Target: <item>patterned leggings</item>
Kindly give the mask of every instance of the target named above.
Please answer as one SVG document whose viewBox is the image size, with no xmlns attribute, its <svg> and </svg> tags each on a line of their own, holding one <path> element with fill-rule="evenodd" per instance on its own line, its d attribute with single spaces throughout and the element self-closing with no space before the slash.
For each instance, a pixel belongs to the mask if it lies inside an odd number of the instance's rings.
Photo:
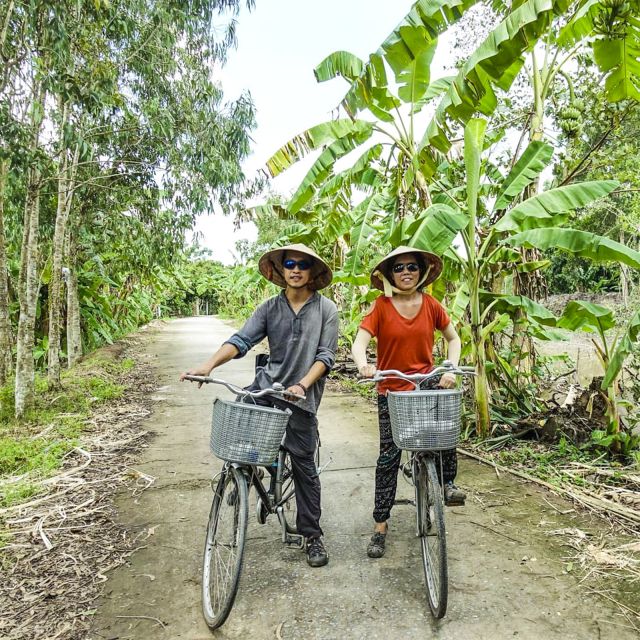
<svg viewBox="0 0 640 640">
<path fill-rule="evenodd" d="M 375 502 L 373 514 L 375 522 L 382 523 L 388 520 L 395 499 L 398 473 L 401 457 L 401 450 L 393 443 L 387 398 L 383 395 L 378 395 L 378 412 L 380 435 L 380 453 L 377 461 L 375 481 Z M 446 483 L 454 480 L 457 473 L 457 458 L 456 449 L 441 451 L 443 476 L 440 480 Z M 439 476 L 441 468 L 437 464 Z"/>
</svg>

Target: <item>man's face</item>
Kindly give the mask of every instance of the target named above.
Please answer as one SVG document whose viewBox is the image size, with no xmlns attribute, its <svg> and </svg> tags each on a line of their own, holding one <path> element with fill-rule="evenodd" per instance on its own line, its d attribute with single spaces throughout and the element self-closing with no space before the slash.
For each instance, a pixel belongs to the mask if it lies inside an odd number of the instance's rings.
<svg viewBox="0 0 640 640">
<path fill-rule="evenodd" d="M 288 287 L 299 289 L 306 287 L 311 281 L 311 267 L 313 263 L 313 259 L 305 254 L 296 252 L 291 252 L 287 251 L 283 263 L 283 272 L 285 281 Z M 306 265 L 310 268 L 301 268 Z"/>
<path fill-rule="evenodd" d="M 419 266 L 415 254 L 408 253 L 397 256 L 394 261 L 391 270 L 392 272 L 393 282 L 397 289 L 404 291 L 408 290 L 416 286 L 419 280 L 420 276 Z"/>
</svg>

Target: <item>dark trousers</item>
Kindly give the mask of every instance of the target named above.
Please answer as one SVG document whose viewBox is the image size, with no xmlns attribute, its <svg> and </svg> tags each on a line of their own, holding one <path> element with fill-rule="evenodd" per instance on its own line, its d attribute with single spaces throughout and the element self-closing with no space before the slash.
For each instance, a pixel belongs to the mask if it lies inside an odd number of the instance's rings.
<svg viewBox="0 0 640 640">
<path fill-rule="evenodd" d="M 397 448 L 392 439 L 391 425 L 387 399 L 385 395 L 378 395 L 378 414 L 380 437 L 380 451 L 376 466 L 374 507 L 373 516 L 375 522 L 381 523 L 387 521 L 396 497 L 398 470 L 401 458 L 401 450 Z M 442 475 L 440 471 L 440 465 L 437 465 L 440 481 L 445 483 L 454 481 L 457 473 L 457 459 L 456 448 L 440 452 L 442 460 Z"/>
<path fill-rule="evenodd" d="M 296 527 L 299 534 L 309 538 L 317 537 L 323 534 L 320 524 L 321 510 L 321 485 L 315 461 L 315 455 L 318 439 L 318 421 L 315 415 L 305 411 L 294 408 L 288 423 L 284 445 L 290 455 L 294 482 L 297 510 Z"/>
</svg>

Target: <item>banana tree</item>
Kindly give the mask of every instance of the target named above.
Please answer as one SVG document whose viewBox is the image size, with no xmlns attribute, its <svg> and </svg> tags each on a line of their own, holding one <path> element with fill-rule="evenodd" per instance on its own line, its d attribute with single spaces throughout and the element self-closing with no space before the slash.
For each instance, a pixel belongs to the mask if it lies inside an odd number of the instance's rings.
<svg viewBox="0 0 640 640">
<path fill-rule="evenodd" d="M 559 327 L 574 331 L 578 330 L 596 334 L 592 341 L 604 372 L 600 389 L 606 405 L 608 422 L 606 435 L 599 441 L 608 443 L 615 452 L 624 452 L 625 445 L 630 443 L 630 435 L 621 431 L 619 384 L 620 376 L 625 359 L 631 354 L 635 344 L 640 338 L 640 309 L 635 313 L 622 333 L 618 332 L 610 338 L 607 333 L 617 325 L 612 311 L 603 306 L 578 300 L 567 304 L 558 323 Z"/>
<path fill-rule="evenodd" d="M 496 272 L 530 271 L 545 268 L 547 261 L 523 262 L 521 254 L 512 249 L 526 246 L 542 250 L 559 248 L 590 259 L 619 261 L 640 270 L 640 253 L 612 240 L 566 227 L 570 212 L 611 193 L 619 184 L 615 181 L 593 181 L 551 189 L 527 198 L 526 188 L 550 161 L 552 149 L 544 143 L 537 141 L 532 142 L 508 174 L 494 182 L 499 177 L 495 170 L 488 172 L 488 163 L 483 158 L 486 123 L 485 119 L 471 119 L 465 129 L 464 162 L 466 189 L 464 202 L 450 197 L 447 203 L 437 203 L 427 208 L 406 225 L 404 240 L 413 246 L 444 254 L 449 259 L 462 264 L 463 279 L 452 306 L 459 318 L 468 313 L 470 318 L 472 350 L 477 369 L 476 398 L 478 433 L 485 437 L 489 430 L 490 389 L 487 377 L 487 347 L 491 333 L 505 328 L 505 314 L 513 321 L 517 311 L 522 313 L 540 335 L 557 323 L 552 313 L 525 296 L 505 296 L 503 292 L 493 290 L 491 286 Z M 459 252 L 450 249 L 457 236 L 463 246 Z"/>
</svg>

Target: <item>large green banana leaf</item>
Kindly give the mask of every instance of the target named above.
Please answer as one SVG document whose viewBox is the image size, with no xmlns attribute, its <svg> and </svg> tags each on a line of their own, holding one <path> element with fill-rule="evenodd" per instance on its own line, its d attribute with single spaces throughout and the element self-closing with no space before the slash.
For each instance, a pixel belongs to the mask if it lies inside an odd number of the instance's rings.
<svg viewBox="0 0 640 640">
<path fill-rule="evenodd" d="M 569 47 L 590 36 L 597 35 L 592 40 L 594 58 L 600 69 L 607 74 L 605 78 L 605 90 L 608 101 L 615 102 L 628 99 L 640 100 L 640 2 L 636 0 L 627 0 L 624 4 L 630 5 L 628 14 L 619 10 L 623 7 L 618 6 L 616 12 L 599 0 L 583 0 L 573 15 L 559 33 L 557 42 L 560 47 Z M 608 33 L 602 33 L 602 23 L 608 23 Z"/>
<path fill-rule="evenodd" d="M 549 309 L 525 296 L 496 294 L 488 291 L 481 291 L 480 298 L 484 309 L 491 304 L 491 309 L 497 313 L 506 313 L 513 317 L 520 311 L 524 312 L 527 318 L 531 319 L 541 325 L 552 327 L 557 325 L 557 319 Z"/>
<path fill-rule="evenodd" d="M 528 0 L 509 14 L 489 35 L 476 51 L 471 55 L 440 102 L 420 144 L 420 150 L 432 145 L 446 154 L 451 145 L 448 136 L 446 118 L 449 117 L 460 122 L 466 122 L 478 111 L 488 116 L 496 109 L 497 103 L 494 86 L 507 91 L 524 63 L 523 53 L 530 50 L 541 35 L 546 32 L 553 13 L 554 4 L 553 0 Z"/>
<path fill-rule="evenodd" d="M 601 386 L 601 390 L 606 390 L 613 382 L 617 377 L 621 370 L 625 360 L 634 349 L 634 345 L 640 338 L 640 308 L 632 318 L 625 333 L 617 344 L 605 373 Z"/>
<path fill-rule="evenodd" d="M 567 304 L 557 324 L 558 327 L 574 331 L 578 330 L 602 333 L 615 326 L 615 320 L 612 310 L 597 304 L 579 300 L 574 300 Z"/>
<path fill-rule="evenodd" d="M 377 144 L 366 150 L 350 168 L 337 174 L 325 182 L 321 187 L 318 193 L 321 196 L 335 193 L 347 185 L 356 184 L 362 186 L 373 186 L 376 182 L 380 175 L 379 171 L 371 166 L 381 155 L 383 148 L 383 144 Z"/>
<path fill-rule="evenodd" d="M 455 324 L 461 321 L 469 305 L 470 299 L 468 285 L 466 281 L 462 281 L 456 293 L 456 295 L 451 305 L 448 310 L 451 321 Z"/>
<path fill-rule="evenodd" d="M 506 238 L 503 242 L 516 247 L 523 246 L 534 247 L 541 250 L 552 249 L 560 249 L 574 254 L 580 257 L 584 257 L 599 261 L 617 261 L 640 270 L 640 252 L 630 248 L 609 238 L 591 233 L 573 229 L 557 228 L 552 227 L 528 230 Z"/>
<path fill-rule="evenodd" d="M 514 165 L 502 184 L 494 206 L 495 211 L 506 208 L 513 198 L 521 194 L 526 186 L 530 184 L 539 176 L 541 172 L 548 164 L 553 154 L 553 147 L 545 142 L 539 141 L 532 141 L 527 148 Z"/>
<path fill-rule="evenodd" d="M 288 208 L 292 213 L 296 213 L 312 198 L 318 187 L 330 174 L 336 161 L 349 153 L 368 139 L 372 133 L 371 128 L 367 128 L 357 133 L 346 135 L 326 147 L 308 171 L 288 204 Z"/>
<path fill-rule="evenodd" d="M 593 43 L 594 58 L 600 69 L 608 74 L 605 79 L 605 90 L 607 98 L 612 102 L 630 99 L 640 101 L 640 21 L 636 18 L 627 25 L 624 37 L 603 37 Z"/>
<path fill-rule="evenodd" d="M 330 54 L 313 70 L 317 81 L 322 82 L 332 79 L 339 76 L 344 77 L 347 81 L 352 82 L 359 77 L 363 70 L 364 66 L 364 62 L 358 57 L 346 51 L 337 51 Z"/>
<path fill-rule="evenodd" d="M 610 193 L 620 184 L 616 181 L 609 180 L 605 181 L 591 181 L 563 186 L 543 192 L 520 203 L 507 212 L 495 225 L 497 231 L 523 230 L 557 225 L 556 215 L 570 211 L 583 206 Z"/>
<path fill-rule="evenodd" d="M 271 176 L 275 177 L 304 157 L 311 151 L 346 138 L 368 139 L 372 132 L 372 124 L 363 120 L 340 119 L 319 124 L 294 137 L 273 154 L 266 164 Z"/>
<path fill-rule="evenodd" d="M 595 16 L 602 11 L 602 5 L 600 0 L 582 0 L 582 3 L 578 3 L 577 8 L 566 24 L 560 31 L 557 38 L 557 44 L 561 47 L 569 47 L 581 40 L 589 36 L 593 33 Z"/>
<path fill-rule="evenodd" d="M 418 217 L 415 228 L 409 229 L 413 234 L 408 244 L 417 248 L 429 251 L 439 255 L 450 247 L 455 237 L 468 223 L 469 217 L 460 210 L 456 210 L 445 204 L 434 204 L 429 207 Z"/>
<path fill-rule="evenodd" d="M 401 87 L 403 99 L 419 100 L 427 90 L 428 64 L 430 55 L 425 52 L 435 48 L 439 34 L 458 21 L 467 9 L 477 3 L 478 0 L 417 0 L 405 17 L 364 65 L 359 77 L 354 80 L 342 104 L 349 115 L 353 116 L 362 109 L 369 109 L 378 117 L 383 117 L 386 110 L 379 102 L 373 89 L 387 89 L 387 81 L 384 69 L 385 62 L 395 74 L 396 83 Z M 347 68 L 351 73 L 355 68 L 354 60 L 345 57 L 343 60 L 332 59 L 319 70 L 319 78 L 328 79 L 336 75 L 336 70 L 340 68 L 340 75 L 346 75 Z"/>
<path fill-rule="evenodd" d="M 471 226 L 469 236 L 469 242 L 475 242 L 475 222 L 478 196 L 478 192 L 480 181 L 481 157 L 485 132 L 487 121 L 479 118 L 473 118 L 466 124 L 464 135 L 464 160 L 466 177 L 467 197 L 467 209 L 469 213 L 469 217 L 468 221 Z"/>
<path fill-rule="evenodd" d="M 356 275 L 360 274 L 362 267 L 361 257 L 364 250 L 368 245 L 370 238 L 375 231 L 372 222 L 376 215 L 385 208 L 387 198 L 384 193 L 379 193 L 365 199 L 363 202 L 358 205 L 354 211 L 354 226 L 350 236 L 350 250 L 343 266 L 343 271 L 352 275 Z"/>
</svg>

